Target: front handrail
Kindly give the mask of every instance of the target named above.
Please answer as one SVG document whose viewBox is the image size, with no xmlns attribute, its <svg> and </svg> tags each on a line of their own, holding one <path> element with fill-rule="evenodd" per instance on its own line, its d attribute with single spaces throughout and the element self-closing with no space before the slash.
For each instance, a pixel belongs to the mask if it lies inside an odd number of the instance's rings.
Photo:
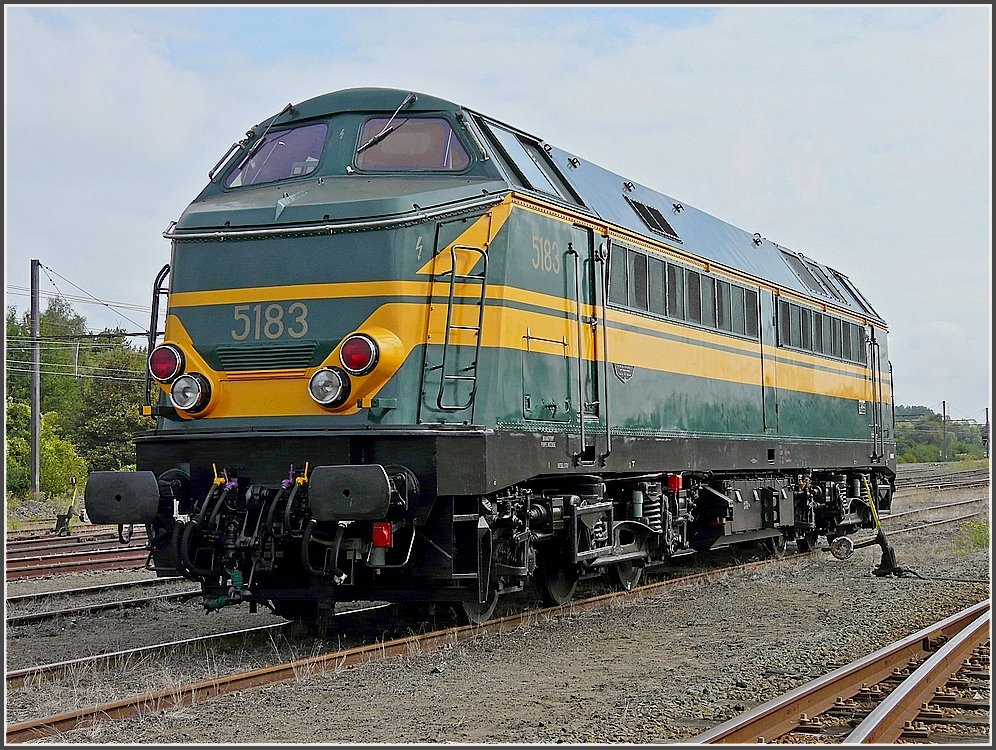
<svg viewBox="0 0 996 750">
<path fill-rule="evenodd" d="M 154 282 L 151 317 L 148 333 L 148 339 L 147 356 L 150 356 L 156 344 L 159 334 L 165 331 L 158 331 L 158 323 L 161 297 L 168 296 L 168 289 L 165 285 L 165 280 L 170 271 L 170 264 L 165 264 L 158 273 Z M 147 365 L 145 376 L 145 396 L 144 405 L 151 408 L 152 404 L 151 394 L 152 386 L 151 370 Z"/>
</svg>

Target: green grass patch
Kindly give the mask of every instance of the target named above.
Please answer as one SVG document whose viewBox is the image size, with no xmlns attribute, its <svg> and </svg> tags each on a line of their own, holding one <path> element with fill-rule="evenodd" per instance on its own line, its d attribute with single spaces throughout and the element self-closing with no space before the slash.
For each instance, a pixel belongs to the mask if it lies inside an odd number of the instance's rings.
<svg viewBox="0 0 996 750">
<path fill-rule="evenodd" d="M 960 531 L 960 541 L 970 550 L 989 548 L 990 544 L 990 527 L 988 523 L 984 521 L 966 521 L 961 524 Z"/>
</svg>

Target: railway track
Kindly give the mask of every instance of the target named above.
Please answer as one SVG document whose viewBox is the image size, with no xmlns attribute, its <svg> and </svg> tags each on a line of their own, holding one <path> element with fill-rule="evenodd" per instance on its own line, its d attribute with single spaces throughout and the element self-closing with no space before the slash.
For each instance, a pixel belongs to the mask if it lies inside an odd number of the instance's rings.
<svg viewBox="0 0 996 750">
<path fill-rule="evenodd" d="M 897 492 L 904 492 L 919 489 L 941 489 L 957 487 L 971 487 L 989 484 L 990 480 L 990 468 L 967 469 L 958 471 L 903 471 L 901 467 L 897 470 L 896 485 Z"/>
<path fill-rule="evenodd" d="M 991 623 L 990 600 L 987 599 L 751 710 L 690 740 L 694 744 L 748 743 L 753 744 L 887 744 L 901 742 L 957 743 L 967 739 L 989 744 L 989 718 L 991 711 L 990 641 Z"/>
<path fill-rule="evenodd" d="M 177 708 L 243 689 L 295 678 L 298 674 L 320 672 L 350 666 L 372 660 L 426 652 L 446 644 L 456 644 L 478 635 L 508 632 L 527 622 L 536 623 L 579 611 L 601 609 L 660 594 L 664 589 L 698 581 L 707 582 L 735 572 L 778 563 L 779 557 L 650 583 L 632 590 L 599 595 L 557 607 L 526 611 L 489 621 L 482 625 L 449 628 L 392 640 L 378 641 L 346 649 L 321 653 L 315 656 L 190 684 L 164 691 L 153 692 L 57 715 L 44 717 L 7 727 L 6 742 L 13 743 L 48 737 L 109 719 L 130 717 L 153 710 L 159 711 Z M 15 676 L 21 683 L 7 683 L 8 691 L 37 674 L 39 680 L 73 668 L 67 664 L 31 668 L 8 674 L 8 679 Z M 111 665 L 130 656 L 126 652 L 81 660 L 96 664 Z M 892 532 L 898 534 L 958 521 L 960 517 L 906 528 Z M 787 556 L 791 558 L 814 555 L 815 551 Z"/>
<path fill-rule="evenodd" d="M 172 600 L 181 601 L 194 598 L 200 594 L 199 588 L 183 591 L 137 597 L 131 597 L 70 607 L 52 608 L 34 612 L 5 616 L 7 626 L 16 626 L 64 616 L 76 616 L 106 610 L 128 607 L 146 606 L 155 602 Z M 91 594 L 139 586 L 152 587 L 158 584 L 184 580 L 177 578 L 153 578 L 145 580 L 46 592 L 42 592 L 6 598 L 7 609 L 29 602 L 39 602 L 51 597 L 62 597 Z M 900 529 L 892 527 L 899 518 L 952 509 L 987 501 L 988 496 L 913 509 L 885 516 L 882 520 L 893 534 Z M 951 520 L 962 520 L 976 516 L 978 512 L 961 515 Z"/>
<path fill-rule="evenodd" d="M 66 553 L 25 555 L 5 560 L 5 580 L 9 582 L 29 578 L 36 578 L 58 574 L 84 572 L 99 570 L 118 570 L 132 568 L 143 568 L 148 557 L 149 551 L 143 548 L 125 547 L 114 549 L 106 549 L 100 548 Z"/>
<path fill-rule="evenodd" d="M 112 545 L 120 545 L 117 532 L 95 531 L 88 530 L 74 535 L 37 537 L 7 540 L 5 547 L 5 557 L 9 560 L 34 555 L 49 553 L 55 554 L 105 548 Z M 147 535 L 144 529 L 136 530 L 129 543 L 133 545 L 143 545 L 147 543 Z"/>
</svg>

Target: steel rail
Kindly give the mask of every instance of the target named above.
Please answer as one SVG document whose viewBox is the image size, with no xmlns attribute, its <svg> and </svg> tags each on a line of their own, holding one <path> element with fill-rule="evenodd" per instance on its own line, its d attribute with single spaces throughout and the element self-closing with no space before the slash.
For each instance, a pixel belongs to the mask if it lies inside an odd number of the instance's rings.
<svg viewBox="0 0 996 750">
<path fill-rule="evenodd" d="M 6 728 L 5 742 L 12 743 L 31 741 L 95 724 L 104 720 L 126 718 L 144 713 L 183 707 L 245 689 L 294 679 L 300 674 L 320 673 L 381 659 L 429 651 L 446 644 L 460 643 L 482 635 L 509 632 L 528 622 L 535 623 L 582 611 L 595 610 L 660 594 L 666 589 L 693 582 L 707 580 L 776 563 L 785 558 L 773 558 L 653 583 L 628 591 L 613 592 L 566 604 L 503 617 L 477 625 L 468 625 L 366 645 L 200 682 L 185 686 L 129 698 L 17 724 Z"/>
<path fill-rule="evenodd" d="M 88 551 L 118 550 L 128 548 L 135 549 L 139 543 L 143 546 L 147 543 L 148 537 L 144 534 L 134 536 L 129 544 L 123 545 L 115 538 L 58 537 L 54 538 L 29 542 L 17 542 L 7 545 L 5 552 L 5 558 L 8 563 L 17 560 L 41 556 L 47 553 L 51 555 L 62 554 L 75 554 Z"/>
<path fill-rule="evenodd" d="M 964 514 L 948 519 L 944 519 L 923 524 L 911 527 L 907 527 L 895 529 L 889 529 L 889 533 L 893 535 L 920 530 L 935 526 L 948 524 L 982 515 L 983 511 L 980 510 L 972 513 Z"/>
<path fill-rule="evenodd" d="M 165 576 L 161 577 L 116 582 L 66 589 L 58 589 L 41 592 L 36 592 L 6 596 L 5 601 L 6 607 L 14 603 L 43 599 L 51 597 L 64 595 L 68 596 L 80 594 L 97 593 L 115 589 L 162 585 L 173 582 L 183 582 L 188 579 L 178 576 Z"/>
<path fill-rule="evenodd" d="M 103 720 L 125 718 L 151 711 L 160 711 L 189 705 L 243 689 L 294 679 L 301 673 L 318 673 L 379 659 L 405 655 L 412 652 L 422 653 L 448 643 L 459 643 L 481 635 L 509 632 L 526 622 L 536 623 L 576 612 L 595 610 L 654 596 L 676 586 L 718 578 L 731 574 L 778 563 L 787 558 L 776 557 L 652 583 L 627 591 L 619 591 L 561 605 L 500 618 L 477 625 L 470 625 L 353 648 L 230 676 L 200 682 L 180 688 L 120 700 L 54 716 L 43 717 L 6 728 L 5 741 L 9 743 L 24 742 L 95 724 Z M 793 554 L 789 559 L 813 556 L 815 552 Z M 947 519 L 926 526 L 948 523 L 958 519 Z M 900 531 L 912 531 L 921 526 Z M 35 668 L 35 673 L 46 668 Z"/>
<path fill-rule="evenodd" d="M 89 665 L 97 670 L 104 671 L 119 662 L 143 655 L 167 649 L 173 650 L 180 647 L 225 640 L 239 636 L 246 636 L 285 627 L 290 623 L 282 622 L 238 630 L 160 643 L 142 647 L 95 655 L 8 671 L 5 676 L 5 686 L 7 691 L 20 687 L 30 680 L 39 682 L 55 679 L 64 674 L 83 665 Z"/>
<path fill-rule="evenodd" d="M 912 658 L 921 659 L 931 652 L 933 643 L 942 636 L 949 638 L 971 625 L 983 613 L 989 611 L 991 602 L 987 599 L 882 648 L 866 656 L 786 693 L 689 740 L 691 744 L 759 743 L 781 736 L 798 726 L 802 714 L 817 715 L 834 706 L 838 697 L 850 698 L 858 693 L 862 684 L 869 685 L 875 684 L 907 665 Z"/>
<path fill-rule="evenodd" d="M 937 510 L 942 510 L 969 504 L 981 502 L 989 500 L 989 497 L 981 497 L 944 504 L 911 509 L 897 513 L 891 512 L 884 518 L 894 518 Z"/>
<path fill-rule="evenodd" d="M 46 611 L 7 616 L 4 621 L 8 627 L 51 619 L 62 616 L 82 615 L 100 611 L 133 607 L 165 601 L 183 601 L 202 595 L 201 589 L 187 591 L 164 593 L 146 597 L 138 597 L 108 602 L 104 602 Z"/>
<path fill-rule="evenodd" d="M 978 646 L 990 639 L 991 610 L 987 608 L 984 613 L 955 635 L 935 652 L 861 721 L 857 727 L 843 740 L 841 744 L 895 744 L 903 732 L 905 723 L 914 719 L 920 712 L 923 705 L 929 702 L 938 687 L 945 685 Z"/>
<path fill-rule="evenodd" d="M 85 572 L 96 570 L 108 570 L 125 569 L 129 566 L 122 563 L 137 562 L 144 563 L 148 556 L 148 549 L 133 550 L 125 547 L 123 551 L 111 551 L 80 553 L 76 555 L 42 556 L 5 562 L 5 580 L 9 581 L 46 576 L 56 573 Z"/>
</svg>

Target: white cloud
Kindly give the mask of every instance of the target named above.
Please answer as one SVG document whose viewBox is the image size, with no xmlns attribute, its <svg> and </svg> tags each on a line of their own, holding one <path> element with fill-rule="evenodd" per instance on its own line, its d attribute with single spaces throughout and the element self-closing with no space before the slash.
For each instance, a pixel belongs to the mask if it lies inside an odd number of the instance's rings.
<svg viewBox="0 0 996 750">
<path fill-rule="evenodd" d="M 849 275 L 890 323 L 899 403 L 937 403 L 958 393 L 971 417 L 988 405 L 991 293 L 991 8 L 982 6 L 863 8 L 718 8 L 693 24 L 668 24 L 670 9 L 661 7 L 659 24 L 648 8 L 344 8 L 309 9 L 308 39 L 327 38 L 325 50 L 316 54 L 288 35 L 285 55 L 272 52 L 295 9 L 280 8 L 281 27 L 260 28 L 268 54 L 249 36 L 197 25 L 206 15 L 192 8 L 161 9 L 154 17 L 129 8 L 45 10 L 5 8 L 7 205 L 5 255 L 8 284 L 27 285 L 30 258 L 35 257 L 98 297 L 147 304 L 154 274 L 168 259 L 169 245 L 160 233 L 204 186 L 207 172 L 232 142 L 285 104 L 340 88 L 379 85 L 423 91 L 494 115 L 627 177 L 831 265 Z M 969 342 L 957 345 L 929 326 L 942 320 Z M 97 326 L 119 322 L 100 308 L 80 310 Z"/>
</svg>

